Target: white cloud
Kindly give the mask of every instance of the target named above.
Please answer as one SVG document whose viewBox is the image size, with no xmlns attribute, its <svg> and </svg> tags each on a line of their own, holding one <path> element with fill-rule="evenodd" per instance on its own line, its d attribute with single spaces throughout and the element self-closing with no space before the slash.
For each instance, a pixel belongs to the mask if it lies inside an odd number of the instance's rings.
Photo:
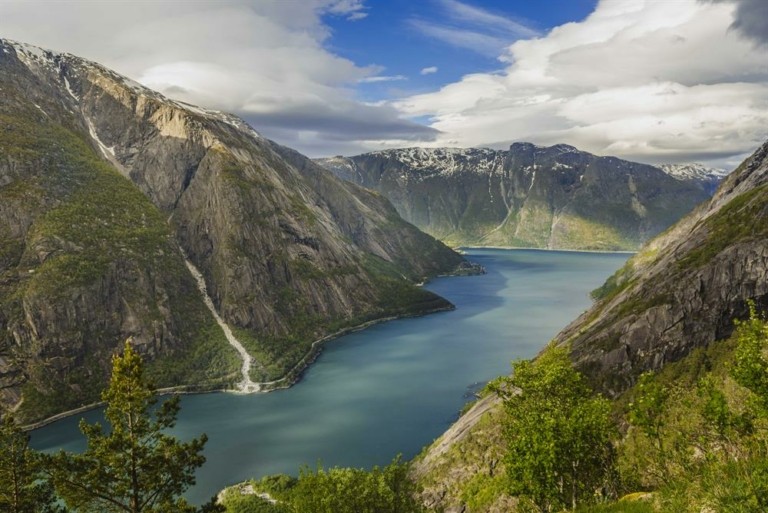
<svg viewBox="0 0 768 513">
<path fill-rule="evenodd" d="M 494 57 L 498 55 L 499 51 L 514 38 L 511 38 L 491 35 L 480 31 L 458 28 L 454 26 L 444 25 L 419 19 L 412 19 L 408 21 L 408 25 L 422 34 L 431 38 L 439 40 L 444 43 L 455 47 L 467 49 L 483 55 Z"/>
<path fill-rule="evenodd" d="M 381 82 L 396 81 L 407 80 L 407 77 L 403 75 L 386 76 L 376 75 L 378 76 L 365 77 L 357 81 L 360 83 L 374 83 Z"/>
<path fill-rule="evenodd" d="M 507 48 L 506 58 L 511 64 L 501 73 L 470 75 L 435 92 L 403 98 L 393 104 L 402 112 L 414 117 L 427 116 L 434 120 L 432 126 L 443 133 L 432 145 L 502 146 L 516 140 L 528 140 L 544 144 L 563 142 L 600 154 L 611 154 L 648 161 L 713 160 L 750 151 L 768 136 L 768 54 L 729 28 L 734 19 L 735 6 L 729 3 L 698 3 L 694 0 L 667 2 L 632 0 L 603 0 L 586 20 L 557 27 L 544 37 L 518 41 Z"/>
<path fill-rule="evenodd" d="M 421 70 L 420 73 L 422 75 L 427 75 L 436 73 L 438 71 L 438 67 L 436 66 L 429 66 L 431 67 L 426 67 Z"/>
<path fill-rule="evenodd" d="M 388 105 L 373 107 L 357 101 L 354 88 L 359 82 L 375 76 L 383 70 L 377 66 L 360 66 L 329 51 L 324 45 L 331 33 L 322 16 L 359 19 L 365 6 L 361 0 L 261 0 L 254 2 L 223 0 L 216 2 L 154 2 L 151 9 L 137 2 L 37 2 L 8 0 L 0 3 L 0 35 L 48 48 L 65 51 L 97 61 L 170 96 L 191 103 L 236 113 L 246 118 L 261 132 L 301 151 L 310 151 L 303 145 L 307 138 L 300 130 L 314 131 L 313 151 L 317 151 L 325 140 L 328 147 L 323 153 L 338 152 L 334 145 L 341 140 L 353 140 L 361 149 L 368 140 L 402 139 L 414 144 L 434 137 L 434 129 L 399 118 L 398 112 Z"/>
<path fill-rule="evenodd" d="M 365 12 L 356 12 L 351 14 L 346 18 L 349 21 L 355 21 L 366 18 L 369 14 Z"/>
<path fill-rule="evenodd" d="M 384 75 L 381 66 L 362 66 L 334 54 L 326 47 L 331 34 L 323 16 L 352 20 L 364 17 L 368 9 L 362 0 L 280 0 L 153 3 L 151 11 L 134 2 L 43 2 L 6 0 L 0 3 L 0 32 L 2 36 L 80 55 L 100 62 L 183 101 L 238 113 L 269 137 L 313 155 L 362 152 L 373 148 L 418 145 L 503 146 L 516 139 L 544 143 L 566 142 L 589 151 L 649 161 L 707 160 L 724 158 L 750 151 L 768 136 L 768 52 L 753 41 L 764 41 L 762 26 L 766 0 L 728 0 L 714 1 L 602 0 L 587 20 L 558 27 L 540 36 L 528 24 L 454 0 L 435 0 L 440 10 L 433 20 L 411 19 L 408 23 L 425 35 L 503 59 L 507 68 L 497 73 L 475 73 L 435 91 L 386 103 L 357 101 L 355 87 L 362 83 L 406 79 L 400 75 Z M 430 128 L 402 117 L 432 121 Z M 420 72 L 426 75 L 437 68 L 431 65 Z"/>
<path fill-rule="evenodd" d="M 336 15 L 343 16 L 349 21 L 354 21 L 365 18 L 368 14 L 364 11 L 365 7 L 362 0 L 330 0 L 324 8 L 326 12 Z"/>
<path fill-rule="evenodd" d="M 446 10 L 448 16 L 463 23 L 472 23 L 478 26 L 482 26 L 487 29 L 499 29 L 520 38 L 528 38 L 538 36 L 538 32 L 522 22 L 503 16 L 495 14 L 489 11 L 467 4 L 454 0 L 442 0 L 441 3 Z"/>
<path fill-rule="evenodd" d="M 438 16 L 434 19 L 410 18 L 407 22 L 410 27 L 423 35 L 440 41 L 451 46 L 467 49 L 486 56 L 495 57 L 510 43 L 519 39 L 538 36 L 539 32 L 520 21 L 505 17 L 477 7 L 454 0 L 441 0 L 439 3 L 442 8 Z"/>
</svg>

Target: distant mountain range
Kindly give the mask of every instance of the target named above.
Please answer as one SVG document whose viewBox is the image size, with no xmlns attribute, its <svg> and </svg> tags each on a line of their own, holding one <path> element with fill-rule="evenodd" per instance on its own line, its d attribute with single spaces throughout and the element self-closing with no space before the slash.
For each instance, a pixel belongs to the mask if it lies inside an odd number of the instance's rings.
<svg viewBox="0 0 768 513">
<path fill-rule="evenodd" d="M 510 246 L 558 249 L 635 250 L 645 241 L 665 229 L 710 196 L 712 187 L 722 176 L 700 166 L 667 166 L 666 172 L 658 168 L 611 157 L 598 157 L 564 144 L 542 147 L 527 143 L 514 143 L 508 150 L 439 148 L 435 149 L 411 148 L 380 151 L 349 157 L 335 157 L 315 160 L 344 179 L 379 192 L 390 200 L 403 218 L 450 245 Z"/>
</svg>

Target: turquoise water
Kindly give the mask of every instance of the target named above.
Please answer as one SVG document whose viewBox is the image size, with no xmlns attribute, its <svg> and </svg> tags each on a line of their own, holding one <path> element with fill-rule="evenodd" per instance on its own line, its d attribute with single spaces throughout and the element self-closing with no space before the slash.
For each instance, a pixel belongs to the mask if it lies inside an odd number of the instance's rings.
<svg viewBox="0 0 768 513">
<path fill-rule="evenodd" d="M 531 357 L 562 328 L 590 305 L 588 292 L 598 286 L 629 257 L 625 254 L 602 254 L 524 250 L 470 250 L 467 258 L 486 266 L 487 275 L 436 279 L 426 287 L 455 303 L 457 310 L 418 318 L 392 321 L 332 341 L 296 387 L 267 394 L 244 396 L 223 393 L 185 396 L 175 434 L 185 439 L 207 432 L 206 463 L 197 473 L 197 484 L 187 495 L 193 502 L 202 502 L 226 486 L 250 478 L 278 472 L 296 474 L 302 464 L 365 466 L 388 463 L 398 452 L 410 459 L 454 422 L 461 407 L 484 382 L 508 372 L 511 359 Z M 32 445 L 41 450 L 82 450 L 85 444 L 77 429 L 78 417 L 70 417 L 33 432 Z M 84 415 L 90 422 L 100 418 L 99 410 Z"/>
</svg>

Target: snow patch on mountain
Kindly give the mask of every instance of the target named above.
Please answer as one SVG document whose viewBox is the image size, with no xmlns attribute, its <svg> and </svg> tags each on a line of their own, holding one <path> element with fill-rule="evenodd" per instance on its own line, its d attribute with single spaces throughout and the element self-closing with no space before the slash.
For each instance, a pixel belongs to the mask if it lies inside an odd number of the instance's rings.
<svg viewBox="0 0 768 513">
<path fill-rule="evenodd" d="M 65 53 L 55 52 L 24 43 L 6 39 L 0 39 L 0 45 L 6 44 L 14 48 L 20 60 L 30 69 L 39 68 L 54 73 L 60 77 L 68 94 L 77 102 L 81 101 L 67 76 L 66 66 L 80 67 L 82 69 L 94 70 L 109 77 L 139 95 L 152 98 L 156 100 L 184 110 L 189 113 L 223 122 L 257 139 L 263 139 L 262 135 L 242 119 L 235 115 L 215 110 L 200 107 L 171 99 L 142 85 L 134 80 L 119 74 L 97 63 Z"/>
<path fill-rule="evenodd" d="M 399 149 L 384 150 L 373 152 L 367 155 L 385 158 L 390 161 L 394 160 L 402 164 L 416 175 L 431 176 L 437 175 L 448 176 L 461 172 L 474 172 L 480 174 L 489 174 L 496 166 L 496 150 L 484 148 L 436 148 L 432 149 L 422 148 L 405 148 Z"/>
<path fill-rule="evenodd" d="M 721 169 L 708 167 L 698 163 L 686 163 L 684 164 L 663 164 L 658 167 L 669 175 L 679 180 L 709 180 L 714 179 L 719 181 L 729 174 L 729 172 Z"/>
</svg>

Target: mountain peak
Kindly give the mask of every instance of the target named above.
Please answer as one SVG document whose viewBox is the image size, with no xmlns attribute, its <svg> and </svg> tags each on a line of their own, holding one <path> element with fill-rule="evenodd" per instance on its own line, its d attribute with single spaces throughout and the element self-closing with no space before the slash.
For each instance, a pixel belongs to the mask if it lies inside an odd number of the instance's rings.
<svg viewBox="0 0 768 513">
<path fill-rule="evenodd" d="M 262 135 L 241 118 L 233 114 L 194 105 L 178 100 L 174 100 L 100 64 L 68 53 L 58 52 L 21 42 L 0 38 L 0 48 L 8 55 L 12 49 L 23 64 L 33 72 L 40 72 L 47 73 L 58 78 L 71 98 L 76 102 L 80 101 L 80 94 L 74 86 L 75 81 L 73 76 L 79 72 L 91 73 L 95 72 L 131 93 L 139 97 L 149 98 L 175 108 L 181 109 L 192 115 L 202 116 L 206 118 L 226 123 L 252 137 L 263 139 Z"/>
<path fill-rule="evenodd" d="M 720 180 L 730 173 L 723 169 L 708 167 L 700 163 L 679 163 L 677 164 L 662 164 L 658 167 L 671 176 L 678 179 L 703 179 L 714 178 Z"/>
</svg>

